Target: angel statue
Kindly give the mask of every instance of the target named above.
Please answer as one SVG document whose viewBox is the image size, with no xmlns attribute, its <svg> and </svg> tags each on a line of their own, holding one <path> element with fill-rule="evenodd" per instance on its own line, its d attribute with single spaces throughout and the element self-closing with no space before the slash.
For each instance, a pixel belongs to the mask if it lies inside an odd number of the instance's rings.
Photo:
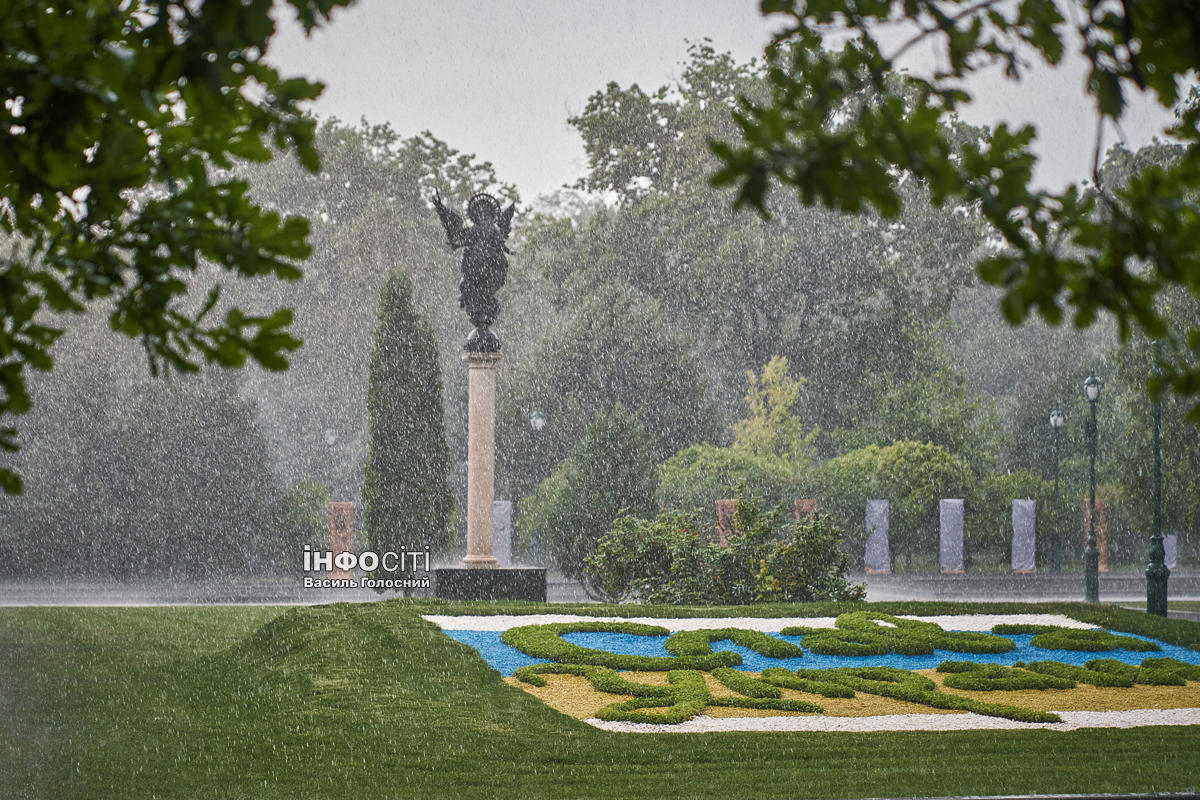
<svg viewBox="0 0 1200 800">
<path fill-rule="evenodd" d="M 508 265 L 505 254 L 512 254 L 504 244 L 510 233 L 515 203 L 502 212 L 499 200 L 489 194 L 481 192 L 473 195 L 467 203 L 467 215 L 473 225 L 466 227 L 461 216 L 444 205 L 436 191 L 433 202 L 446 233 L 449 246 L 454 249 L 464 248 L 461 266 L 460 307 L 464 308 L 475 328 L 469 336 L 464 349 L 471 352 L 500 352 L 500 340 L 489 328 L 499 314 L 499 303 L 495 296 L 505 281 Z"/>
</svg>

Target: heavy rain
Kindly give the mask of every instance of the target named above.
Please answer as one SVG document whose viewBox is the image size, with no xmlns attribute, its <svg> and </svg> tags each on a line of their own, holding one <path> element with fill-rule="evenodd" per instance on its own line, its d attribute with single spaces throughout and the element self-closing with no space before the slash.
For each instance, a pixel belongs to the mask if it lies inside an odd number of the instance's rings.
<svg viewBox="0 0 1200 800">
<path fill-rule="evenodd" d="M 1196 746 L 1191 694 L 1162 702 L 1185 722 L 1163 722 L 1174 778 L 1156 782 L 1131 765 L 1055 777 L 1048 746 L 950 727 L 878 735 L 985 737 L 1003 770 L 977 791 L 965 759 L 936 779 L 937 760 L 917 755 L 912 775 L 865 739 L 839 738 L 820 758 L 879 765 L 875 777 L 805 780 L 792 764 L 819 728 L 718 728 L 688 749 L 666 734 L 628 741 L 579 723 L 562 686 L 603 685 L 603 659 L 574 667 L 534 701 L 518 668 L 566 659 L 511 644 L 506 626 L 454 627 L 435 615 L 590 614 L 618 617 L 821 618 L 818 628 L 851 628 L 850 614 L 953 616 L 962 632 L 967 615 L 1010 613 L 1022 660 L 1043 627 L 1089 625 L 1165 643 L 1185 691 L 1195 693 L 1200 607 L 1200 322 L 1195 153 L 1200 55 L 1192 42 L 1176 62 L 1145 27 L 1123 40 L 1082 0 L 955 3 L 906 21 L 902 2 L 818 20 L 803 3 L 702 0 L 426 4 L 372 0 L 242 3 L 237 25 L 218 21 L 218 3 L 116 3 L 109 22 L 80 2 L 35 1 L 0 12 L 5 103 L 0 428 L 0 781 L 19 797 L 264 796 L 877 796 L 1182 790 L 1200 777 L 1176 755 Z M 465 564 L 544 578 L 544 589 L 461 602 L 433 577 Z M 487 449 L 479 451 L 475 354 L 495 351 Z M 472 296 L 469 234 L 502 250 L 488 291 Z M 711 679 L 670 678 L 672 703 L 725 697 Z M 626 636 L 586 647 L 623 648 L 644 632 L 584 625 L 561 636 Z M 799 653 L 816 628 L 765 627 Z M 1055 734 L 1099 760 L 1105 745 L 1084 732 Z M 1121 732 L 1131 753 L 1153 753 L 1153 736 Z M 104 46 L 62 57 L 85 30 Z M 1054 707 L 1004 719 L 1050 724 Z M 486 497 L 486 551 L 478 538 L 478 497 Z M 91 100 L 51 99 L 38 81 Z M 898 714 L 883 702 L 844 717 Z M 1034 762 L 1026 781 L 1004 771 Z"/>
</svg>

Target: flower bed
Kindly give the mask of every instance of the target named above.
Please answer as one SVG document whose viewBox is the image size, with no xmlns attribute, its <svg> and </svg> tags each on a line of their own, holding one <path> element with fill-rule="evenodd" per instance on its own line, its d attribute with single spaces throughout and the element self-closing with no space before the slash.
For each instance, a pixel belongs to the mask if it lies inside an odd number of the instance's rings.
<svg viewBox="0 0 1200 800">
<path fill-rule="evenodd" d="M 834 619 L 624 619 L 565 616 L 427 617 L 454 638 L 472 645 L 513 683 L 558 709 L 604 729 L 625 731 L 770 730 L 951 730 L 985 727 L 1046 727 L 1064 731 L 1079 727 L 1200 724 L 1200 653 L 1142 637 L 1106 632 L 1061 615 L 970 616 L 914 618 L 853 611 Z"/>
</svg>

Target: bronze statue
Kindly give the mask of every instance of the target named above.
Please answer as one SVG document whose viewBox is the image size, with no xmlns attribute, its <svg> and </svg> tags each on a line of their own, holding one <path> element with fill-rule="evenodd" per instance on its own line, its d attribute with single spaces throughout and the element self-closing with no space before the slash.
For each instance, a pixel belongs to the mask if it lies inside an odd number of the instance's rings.
<svg viewBox="0 0 1200 800">
<path fill-rule="evenodd" d="M 515 203 L 502 212 L 500 202 L 489 194 L 480 192 L 472 196 L 467 205 L 467 215 L 473 225 L 465 226 L 461 216 L 444 206 L 436 191 L 433 202 L 446 233 L 448 242 L 452 249 L 464 248 L 461 266 L 460 307 L 464 308 L 474 328 L 463 348 L 471 352 L 500 352 L 499 338 L 490 329 L 499 312 L 499 302 L 494 295 L 505 282 L 508 264 L 505 254 L 511 254 L 505 244 L 510 232 Z"/>
</svg>

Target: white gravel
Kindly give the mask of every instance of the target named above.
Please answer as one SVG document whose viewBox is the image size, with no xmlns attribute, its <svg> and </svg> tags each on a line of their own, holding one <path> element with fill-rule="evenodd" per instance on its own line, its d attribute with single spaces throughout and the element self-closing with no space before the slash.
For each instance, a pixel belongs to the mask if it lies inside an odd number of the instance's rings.
<svg viewBox="0 0 1200 800">
<path fill-rule="evenodd" d="M 424 615 L 425 619 L 446 630 L 487 631 L 501 632 L 513 627 L 529 625 L 586 621 L 622 621 L 662 626 L 673 632 L 729 627 L 755 630 L 768 633 L 779 632 L 785 627 L 800 626 L 815 628 L 835 628 L 835 617 L 805 618 L 690 618 L 598 617 L 558 614 L 538 615 L 447 616 L 443 615 Z M 1009 615 L 961 615 L 918 617 L 902 617 L 939 624 L 944 630 L 967 631 L 989 631 L 996 624 L 1027 624 L 1050 625 L 1080 629 L 1090 629 L 1096 627 L 1075 620 L 1063 615 L 1039 614 L 1013 614 Z"/>
<path fill-rule="evenodd" d="M 953 731 L 982 729 L 995 730 L 1023 730 L 1044 729 L 1056 731 L 1070 731 L 1082 728 L 1127 728 L 1145 726 L 1187 726 L 1200 725 L 1200 709 L 1142 709 L 1144 710 L 1055 712 L 1063 719 L 1062 723 L 1023 723 L 1001 718 L 969 714 L 918 714 L 863 717 L 792 716 L 725 718 L 698 716 L 689 721 L 674 725 L 615 722 L 607 722 L 592 718 L 584 721 L 598 728 L 613 732 L 630 733 L 787 732 Z"/>
</svg>

